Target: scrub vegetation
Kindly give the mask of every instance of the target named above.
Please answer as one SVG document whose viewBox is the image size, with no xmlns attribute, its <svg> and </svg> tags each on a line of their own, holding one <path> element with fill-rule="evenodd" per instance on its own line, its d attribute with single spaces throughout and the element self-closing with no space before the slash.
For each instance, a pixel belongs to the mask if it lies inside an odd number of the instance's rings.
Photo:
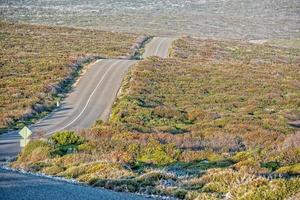
<svg viewBox="0 0 300 200">
<path fill-rule="evenodd" d="M 69 178 L 73 178 L 93 186 L 122 191 L 171 196 L 181 199 L 230 199 L 249 200 L 298 198 L 300 190 L 300 132 L 299 128 L 300 110 L 300 94 L 299 90 L 300 70 L 300 50 L 293 48 L 282 48 L 244 43 L 240 41 L 223 41 L 183 38 L 175 41 L 169 59 L 153 57 L 140 62 L 134 67 L 123 82 L 122 93 L 114 106 L 111 119 L 106 123 L 99 121 L 89 130 L 85 130 L 78 133 L 70 132 L 57 133 L 47 140 L 32 141 L 25 148 L 12 166 L 18 168 Z"/>
<path fill-rule="evenodd" d="M 37 25 L 32 25 L 11 23 L 0 21 L 0 76 L 1 80 L 0 85 L 0 131 L 4 131 L 8 128 L 21 127 L 26 123 L 34 122 L 35 118 L 52 107 L 56 103 L 52 100 L 59 98 L 57 94 L 66 91 L 71 84 L 73 79 L 78 73 L 78 71 L 83 64 L 90 62 L 97 58 L 104 57 L 115 58 L 123 56 L 129 57 L 135 55 L 136 42 L 138 42 L 138 36 L 99 31 L 60 27 L 52 27 Z"/>
</svg>

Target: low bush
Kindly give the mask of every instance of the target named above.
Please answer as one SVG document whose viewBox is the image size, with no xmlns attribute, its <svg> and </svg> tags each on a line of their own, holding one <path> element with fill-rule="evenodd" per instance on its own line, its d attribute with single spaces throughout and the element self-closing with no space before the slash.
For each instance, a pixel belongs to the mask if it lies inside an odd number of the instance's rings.
<svg viewBox="0 0 300 200">
<path fill-rule="evenodd" d="M 274 161 L 270 161 L 270 162 L 261 163 L 261 167 L 267 168 L 270 172 L 272 172 L 278 169 L 279 167 L 280 169 L 280 163 Z"/>
<path fill-rule="evenodd" d="M 55 149 L 55 153 L 61 155 L 63 155 L 67 153 L 70 153 L 78 149 L 78 146 L 84 143 L 84 139 L 73 132 L 69 131 L 63 131 L 65 132 L 60 132 L 56 133 L 49 138 L 49 143 L 53 145 Z"/>
<path fill-rule="evenodd" d="M 160 144 L 158 141 L 154 140 L 150 140 L 141 150 L 140 154 L 137 159 L 138 162 L 148 163 L 149 164 L 164 165 L 169 164 L 176 161 L 178 159 L 180 152 L 175 146 L 176 145 L 168 144 Z"/>
<path fill-rule="evenodd" d="M 231 159 L 236 162 L 248 160 L 255 160 L 255 151 L 251 150 L 253 151 L 250 150 L 248 151 L 241 151 L 237 153 L 233 156 L 232 155 Z"/>
<path fill-rule="evenodd" d="M 60 146 L 77 145 L 79 145 L 83 143 L 83 138 L 77 135 L 73 132 L 69 131 L 65 131 L 63 132 L 58 132 L 51 136 L 50 141 L 52 144 Z"/>
</svg>

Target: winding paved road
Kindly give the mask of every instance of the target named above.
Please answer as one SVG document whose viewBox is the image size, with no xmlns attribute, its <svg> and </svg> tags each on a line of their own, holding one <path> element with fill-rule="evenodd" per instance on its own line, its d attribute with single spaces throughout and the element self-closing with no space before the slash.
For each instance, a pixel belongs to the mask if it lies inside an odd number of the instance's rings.
<svg viewBox="0 0 300 200">
<path fill-rule="evenodd" d="M 129 68 L 138 61 L 130 60 L 106 59 L 108 60 L 99 60 L 88 68 L 86 72 L 79 80 L 73 90 L 65 99 L 61 104 L 60 107 L 51 113 L 45 118 L 30 127 L 33 133 L 41 132 L 45 135 L 50 135 L 55 132 L 62 130 L 76 130 L 90 127 L 97 119 L 106 120 L 108 119 L 112 105 L 114 101 L 124 75 Z M 15 156 L 20 151 L 19 142 L 20 137 L 17 131 L 6 134 L 0 135 L 0 159 L 4 159 L 9 156 Z"/>
<path fill-rule="evenodd" d="M 89 128 L 97 119 L 106 120 L 109 118 L 110 111 L 119 89 L 124 75 L 128 70 L 138 60 L 108 59 L 97 61 L 88 67 L 86 73 L 78 80 L 73 89 L 61 104 L 59 108 L 55 110 L 46 117 L 30 127 L 33 132 L 33 136 L 40 132 L 48 136 L 57 131 L 64 130 L 75 130 Z M 131 194 L 121 193 L 117 193 L 110 191 L 91 188 L 57 181 L 45 178 L 22 174 L 15 172 L 5 170 L 0 168 L 0 199 L 22 199 L 26 200 L 37 199 L 66 199 L 97 199 L 101 200 L 126 199 L 144 199 L 143 197 Z M 13 131 L 6 134 L 0 135 L 0 162 L 16 156 L 20 152 L 19 141 L 20 137 L 17 131 Z M 164 58 L 168 58 L 168 50 L 173 40 L 170 38 L 160 38 L 156 37 L 146 45 L 143 58 L 151 56 L 158 56 Z"/>
</svg>

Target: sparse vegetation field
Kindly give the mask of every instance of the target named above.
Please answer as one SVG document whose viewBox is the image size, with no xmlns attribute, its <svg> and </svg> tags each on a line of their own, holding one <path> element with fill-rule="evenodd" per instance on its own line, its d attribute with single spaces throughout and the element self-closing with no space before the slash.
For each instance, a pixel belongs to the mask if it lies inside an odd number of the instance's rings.
<svg viewBox="0 0 300 200">
<path fill-rule="evenodd" d="M 111 122 L 122 125 L 127 130 L 141 132 L 191 133 L 195 136 L 204 138 L 218 135 L 246 137 L 243 140 L 252 135 L 258 139 L 265 136 L 270 137 L 294 133 L 299 129 L 292 123 L 300 119 L 299 83 L 300 77 L 300 49 L 290 49 L 280 48 L 264 45 L 257 45 L 234 41 L 194 40 L 196 39 L 186 38 L 175 41 L 171 54 L 173 58 L 167 59 L 151 58 L 141 62 L 133 69 L 124 90 L 126 91 L 115 106 Z"/>
</svg>

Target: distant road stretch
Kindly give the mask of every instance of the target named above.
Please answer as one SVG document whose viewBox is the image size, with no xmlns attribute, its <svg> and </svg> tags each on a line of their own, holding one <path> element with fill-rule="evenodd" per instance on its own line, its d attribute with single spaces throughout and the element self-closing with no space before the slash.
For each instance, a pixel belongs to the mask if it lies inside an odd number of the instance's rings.
<svg viewBox="0 0 300 200">
<path fill-rule="evenodd" d="M 143 58 L 149 57 L 152 56 L 157 56 L 163 58 L 167 58 L 169 55 L 169 49 L 171 45 L 174 40 L 174 38 L 155 37 L 154 37 L 150 42 L 146 45 L 144 55 L 143 53 Z"/>
</svg>

